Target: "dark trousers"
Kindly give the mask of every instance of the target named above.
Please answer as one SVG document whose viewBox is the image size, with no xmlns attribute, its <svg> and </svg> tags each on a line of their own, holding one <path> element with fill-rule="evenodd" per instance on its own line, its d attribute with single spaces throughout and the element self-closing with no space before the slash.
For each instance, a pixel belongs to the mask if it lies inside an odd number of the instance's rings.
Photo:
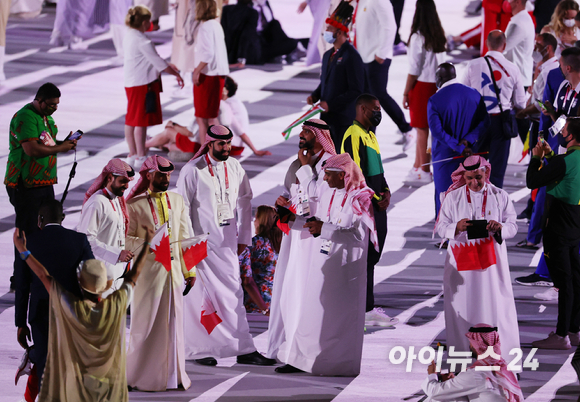
<svg viewBox="0 0 580 402">
<path fill-rule="evenodd" d="M 31 360 L 35 365 L 39 383 L 38 385 L 40 390 L 42 378 L 46 363 L 49 332 L 49 312 L 46 310 L 46 314 L 38 317 L 34 321 L 30 323 L 34 347 L 30 352 L 29 356 Z"/>
<path fill-rule="evenodd" d="M 406 120 L 403 112 L 399 106 L 387 92 L 388 77 L 391 59 L 385 59 L 381 65 L 375 60 L 370 63 L 365 64 L 365 69 L 367 80 L 368 88 L 371 93 L 378 98 L 382 107 L 397 126 L 402 133 L 407 132 L 412 129 L 410 125 Z"/>
<path fill-rule="evenodd" d="M 405 0 L 391 0 L 395 17 L 396 24 L 397 28 L 397 31 L 394 43 L 396 45 L 400 43 L 401 39 L 399 33 L 400 23 L 404 6 Z"/>
<path fill-rule="evenodd" d="M 262 56 L 264 63 L 276 57 L 286 55 L 296 49 L 298 41 L 287 36 L 283 30 L 278 20 L 272 19 L 267 25 L 260 34 L 262 41 Z"/>
<path fill-rule="evenodd" d="M 511 139 L 506 139 L 502 130 L 502 123 L 500 115 L 490 115 L 491 123 L 489 128 L 479 141 L 478 152 L 490 152 L 486 156 L 491 165 L 491 172 L 490 179 L 491 183 L 500 188 L 502 188 L 509 155 Z"/>
<path fill-rule="evenodd" d="M 559 336 L 565 336 L 570 332 L 580 332 L 580 259 L 579 250 L 580 238 L 571 239 L 557 235 L 553 230 L 547 230 L 544 234 L 544 255 L 554 286 L 559 289 L 558 304 L 558 316 L 556 332 Z"/>
<path fill-rule="evenodd" d="M 369 240 L 369 245 L 367 257 L 367 287 L 366 308 L 366 312 L 371 311 L 374 307 L 374 267 L 379 262 L 385 243 L 387 232 L 387 216 L 386 211 L 378 211 L 373 203 L 374 215 L 378 238 L 379 251 L 378 252 L 374 249 L 374 245 Z"/>
<path fill-rule="evenodd" d="M 331 112 L 329 113 L 321 113 L 320 118 L 327 123 L 330 129 L 331 136 L 337 153 L 341 153 L 341 148 L 344 135 L 348 128 L 352 125 L 352 121 L 346 123 L 344 117 L 338 113 Z"/>
<path fill-rule="evenodd" d="M 529 220 L 528 232 L 526 240 L 533 244 L 539 244 L 542 238 L 542 227 L 544 211 L 545 207 L 546 191 L 546 187 L 540 187 L 537 192 L 535 200 L 530 221 Z"/>
<path fill-rule="evenodd" d="M 53 186 L 47 186 L 32 188 L 27 188 L 20 184 L 17 188 L 10 187 L 6 187 L 10 202 L 14 206 L 16 217 L 15 222 L 15 226 L 21 230 L 24 230 L 27 236 L 38 230 L 38 211 L 43 201 L 47 199 L 54 199 L 54 191 Z M 22 264 L 26 264 L 19 258 L 19 252 L 14 248 L 15 252 L 14 271 Z M 13 276 L 9 279 L 13 283 Z"/>
</svg>

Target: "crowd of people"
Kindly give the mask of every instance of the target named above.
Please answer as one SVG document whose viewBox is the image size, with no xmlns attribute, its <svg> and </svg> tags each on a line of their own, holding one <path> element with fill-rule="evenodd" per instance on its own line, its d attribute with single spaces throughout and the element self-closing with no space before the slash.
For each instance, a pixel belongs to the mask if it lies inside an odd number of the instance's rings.
<svg viewBox="0 0 580 402">
<path fill-rule="evenodd" d="M 382 120 L 381 107 L 399 128 L 405 152 L 415 145 L 415 161 L 405 181 L 420 186 L 434 181 L 435 231 L 442 239 L 438 247 L 447 249 L 443 275 L 446 347 L 482 356 L 466 373 L 441 375 L 432 364 L 422 389 L 434 401 L 465 396 L 490 400 L 524 401 L 516 375 L 508 370 L 504 357 L 521 346 L 506 243 L 517 234 L 517 219 L 529 218 L 528 236 L 518 247 L 545 249 L 535 273 L 515 279 L 521 285 L 548 286 L 558 301 L 557 326 L 546 338 L 532 343 L 535 348 L 567 350 L 580 344 L 580 210 L 580 49 L 577 2 L 565 0 L 553 5 L 551 20 L 542 28 L 526 0 L 483 3 L 484 23 L 462 35 L 446 38 L 434 0 L 417 0 L 408 44 L 409 70 L 401 104 L 410 111 L 410 123 L 386 89 L 391 60 L 400 50 L 395 4 L 373 0 L 337 3 L 306 45 L 285 35 L 267 1 L 244 1 L 225 6 L 213 0 L 198 0 L 186 6 L 193 17 L 182 17 L 186 48 L 196 56 L 179 67 L 160 58 L 146 32 L 158 26 L 159 8 L 138 5 L 128 9 L 123 44 L 127 111 L 124 134 L 130 150 L 126 159 L 111 159 L 86 192 L 77 231 L 62 228 L 63 204 L 53 198 L 58 154 L 74 150 L 82 133 L 71 133 L 61 142 L 53 116 L 62 95 L 53 83 L 42 84 L 32 101 L 14 114 L 10 126 L 10 146 L 5 183 L 16 217 L 13 287 L 16 292 L 15 320 L 20 344 L 26 351 L 17 375 L 29 374 L 25 400 L 103 400 L 128 401 L 127 390 L 154 391 L 189 388 L 192 383 L 185 369 L 185 360 L 212 367 L 222 358 L 236 357 L 238 364 L 273 366 L 281 374 L 305 372 L 317 375 L 354 376 L 360 374 L 364 326 L 393 327 L 399 322 L 374 304 L 374 272 L 387 238 L 387 211 L 391 198 L 375 130 Z M 269 62 L 283 55 L 289 63 L 300 57 L 322 64 L 320 82 L 306 101 L 321 108 L 320 117 L 303 120 L 297 153 L 282 183 L 284 190 L 272 204 L 258 206 L 252 231 L 252 190 L 247 173 L 236 157 L 243 141 L 258 156 L 270 154 L 255 147 L 249 138 L 248 112 L 236 97 L 237 83 L 228 75 L 230 66 Z M 169 121 L 160 135 L 147 140 L 147 127 L 163 123 L 160 100 L 161 71 L 174 75 L 183 88 L 182 73 L 192 73 L 196 129 Z M 507 192 L 503 188 L 511 142 L 522 140 L 531 155 L 525 182 L 531 193 L 527 209 L 518 215 Z M 268 315 L 268 348 L 264 355 L 257 351 L 248 325 L 247 312 Z M 480 46 L 482 56 L 469 61 L 461 78 L 445 52 L 462 45 Z M 175 167 L 171 156 L 188 159 L 179 172 L 176 192 L 168 189 Z M 129 304 L 131 316 L 129 343 L 125 348 L 124 321 Z M 580 379 L 580 347 L 571 361 Z M 476 367 L 498 365 L 500 370 L 481 373 Z M 171 152 L 169 158 L 149 152 L 149 147 Z M 310 0 L 310 9 L 332 7 Z"/>
</svg>

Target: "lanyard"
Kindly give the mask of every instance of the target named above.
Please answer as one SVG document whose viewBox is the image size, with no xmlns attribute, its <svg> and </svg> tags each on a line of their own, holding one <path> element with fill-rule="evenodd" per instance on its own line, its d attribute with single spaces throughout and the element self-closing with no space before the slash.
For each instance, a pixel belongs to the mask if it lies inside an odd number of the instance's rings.
<svg viewBox="0 0 580 402">
<path fill-rule="evenodd" d="M 221 195 L 221 185 L 220 185 L 218 180 L 217 179 L 216 175 L 214 175 L 213 167 L 207 154 L 206 152 L 205 157 L 205 158 L 210 174 L 215 181 L 218 181 L 217 185 L 220 191 L 220 196 L 219 198 L 220 202 L 223 202 Z M 229 189 L 229 181 L 228 174 L 227 165 L 224 161 L 225 181 L 225 185 L 226 195 Z M 217 188 L 216 190 L 216 197 L 217 195 Z"/>
<path fill-rule="evenodd" d="M 153 217 L 154 222 L 156 229 L 159 227 L 159 221 L 150 195 L 148 194 L 147 193 L 147 198 Z M 171 233 L 171 217 L 168 211 L 168 221 L 167 219 L 168 227 L 168 231 L 170 235 Z M 171 210 L 171 206 L 169 198 L 167 193 L 165 193 L 168 209 Z"/>
<path fill-rule="evenodd" d="M 320 161 L 325 153 L 325 152 L 326 151 L 322 150 L 312 166 L 312 167 L 316 173 L 316 166 Z M 298 178 L 296 176 L 296 184 L 300 185 L 300 182 Z"/>
<path fill-rule="evenodd" d="M 567 102 L 570 91 L 571 89 L 574 93 L 573 97 L 570 100 L 570 104 L 568 108 L 567 114 L 570 114 L 570 112 L 573 106 L 572 106 L 578 94 L 575 90 L 572 90 L 572 88 L 570 84 L 569 84 L 567 89 L 562 107 L 564 110 L 564 106 Z"/>
<path fill-rule="evenodd" d="M 510 77 L 510 75 L 506 70 L 493 56 L 488 55 L 485 57 L 488 57 L 498 65 L 503 71 L 506 75 L 508 77 Z"/>
<path fill-rule="evenodd" d="M 336 191 L 336 189 L 335 189 L 332 195 L 328 209 L 327 216 L 327 222 L 330 222 L 330 215 L 331 209 L 335 195 Z M 348 192 L 347 194 L 346 191 L 341 204 L 341 211 L 344 206 L 347 198 L 348 196 Z"/>
<path fill-rule="evenodd" d="M 487 202 L 487 187 L 484 191 L 484 194 L 482 206 L 482 217 L 485 217 L 486 206 Z M 469 189 L 466 185 L 466 194 L 468 203 L 470 204 L 470 209 L 471 207 L 471 198 Z"/>
</svg>

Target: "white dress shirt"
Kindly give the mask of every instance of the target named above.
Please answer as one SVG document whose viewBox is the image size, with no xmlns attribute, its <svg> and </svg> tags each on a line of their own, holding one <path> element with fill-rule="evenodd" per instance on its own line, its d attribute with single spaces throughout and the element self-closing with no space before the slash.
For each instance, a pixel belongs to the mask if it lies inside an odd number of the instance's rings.
<svg viewBox="0 0 580 402">
<path fill-rule="evenodd" d="M 487 56 L 495 77 L 500 93 L 500 98 L 503 110 L 509 110 L 515 108 L 521 109 L 525 108 L 526 98 L 522 80 L 521 74 L 517 66 L 510 62 L 498 51 L 488 51 L 485 56 Z M 491 78 L 488 64 L 483 56 L 469 62 L 462 83 L 475 89 L 483 96 L 487 109 L 488 113 L 495 114 L 500 113 L 500 110 L 495 92 L 493 81 Z"/>
<path fill-rule="evenodd" d="M 203 61 L 208 65 L 202 70 L 202 74 L 209 76 L 224 76 L 229 74 L 229 67 L 223 29 L 218 19 L 201 22 L 199 27 L 195 43 L 195 53 L 196 65 Z"/>
<path fill-rule="evenodd" d="M 532 85 L 533 73 L 533 62 L 532 55 L 535 43 L 535 28 L 532 19 L 526 10 L 523 10 L 512 17 L 506 29 L 506 35 L 507 41 L 504 53 L 507 59 L 513 63 L 519 68 L 523 78 L 523 83 L 526 87 Z"/>
<path fill-rule="evenodd" d="M 384 59 L 393 59 L 393 46 L 397 29 L 394 12 L 390 0 L 359 0 L 356 11 L 354 32 L 356 40 L 356 48 L 359 52 L 364 63 L 370 63 L 375 60 L 375 56 Z"/>
<path fill-rule="evenodd" d="M 540 71 L 533 85 L 532 101 L 540 113 L 541 109 L 537 101 L 539 98 L 540 102 L 543 98 L 545 86 L 547 82 L 547 78 L 550 71 L 554 69 L 559 68 L 559 63 L 558 58 L 555 56 L 542 63 L 539 67 Z"/>
<path fill-rule="evenodd" d="M 435 73 L 438 65 L 445 61 L 445 52 L 439 53 L 434 53 L 425 49 L 425 41 L 422 35 L 418 33 L 414 33 L 410 38 L 407 53 L 410 67 L 409 68 L 409 74 L 412 75 L 418 76 L 418 81 L 425 82 L 435 83 Z"/>
<path fill-rule="evenodd" d="M 160 73 L 168 66 L 167 62 L 158 55 L 152 42 L 145 34 L 135 29 L 130 28 L 126 30 L 123 46 L 124 50 L 124 85 L 128 88 L 149 84 L 159 78 Z"/>
</svg>

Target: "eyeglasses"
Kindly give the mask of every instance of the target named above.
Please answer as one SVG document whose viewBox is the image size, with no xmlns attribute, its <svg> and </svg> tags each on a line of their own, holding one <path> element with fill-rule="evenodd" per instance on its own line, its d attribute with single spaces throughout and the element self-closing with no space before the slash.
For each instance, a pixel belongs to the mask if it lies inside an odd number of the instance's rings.
<svg viewBox="0 0 580 402">
<path fill-rule="evenodd" d="M 54 103 L 47 103 L 46 100 L 41 100 L 40 103 L 45 103 L 48 107 L 52 109 L 56 109 L 58 106 L 58 102 Z"/>
</svg>

